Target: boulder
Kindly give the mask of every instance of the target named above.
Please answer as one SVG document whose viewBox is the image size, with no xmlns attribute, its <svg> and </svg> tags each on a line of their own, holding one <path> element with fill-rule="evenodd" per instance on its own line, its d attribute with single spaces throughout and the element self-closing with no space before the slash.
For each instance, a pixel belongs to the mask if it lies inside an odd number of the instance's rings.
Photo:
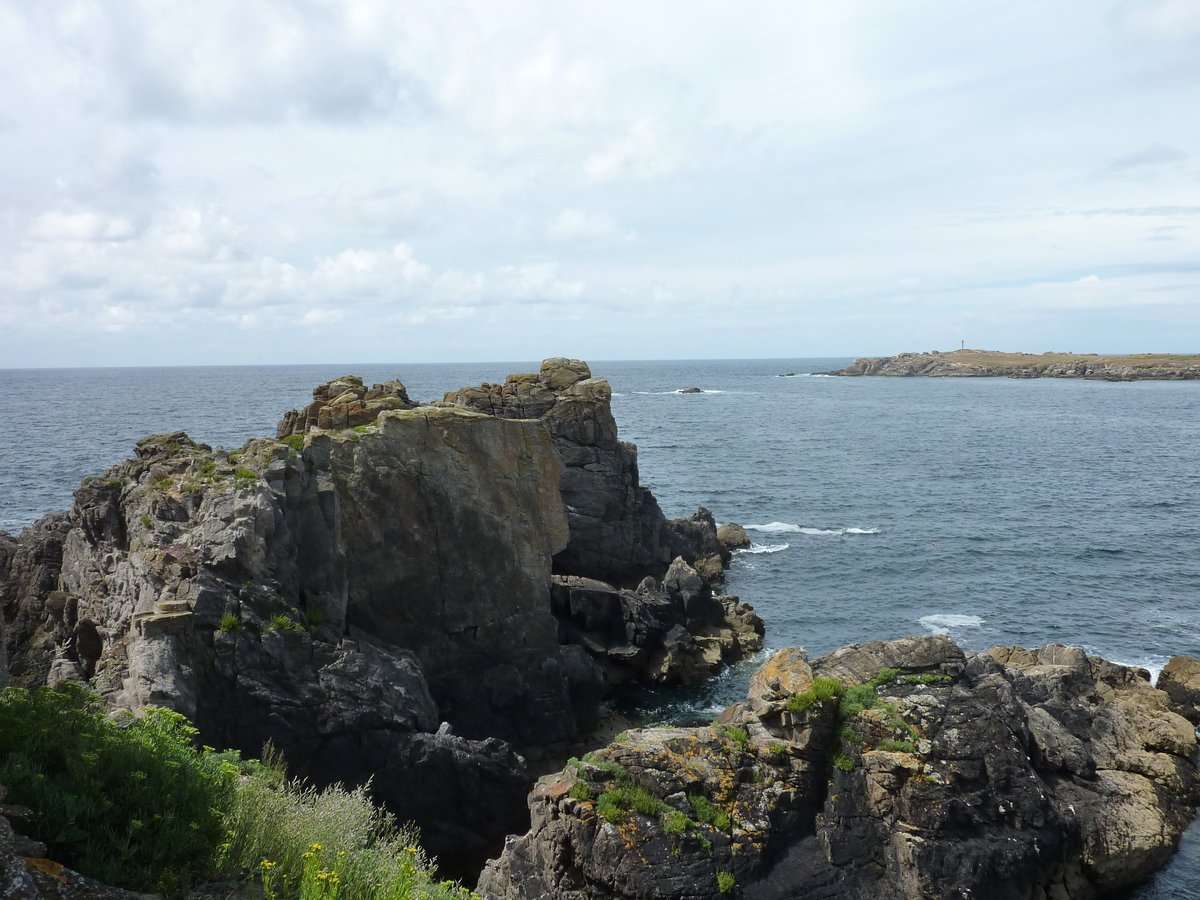
<svg viewBox="0 0 1200 900">
<path fill-rule="evenodd" d="M 1160 673 L 1157 683 L 1157 688 L 1168 696 L 1175 711 L 1186 718 L 1195 725 L 1200 725 L 1200 660 L 1185 656 L 1173 656 Z"/>
<path fill-rule="evenodd" d="M 731 551 L 738 549 L 746 549 L 751 547 L 751 542 L 744 529 L 740 524 L 730 522 L 722 525 L 717 529 L 717 539 L 726 550 Z"/>
</svg>

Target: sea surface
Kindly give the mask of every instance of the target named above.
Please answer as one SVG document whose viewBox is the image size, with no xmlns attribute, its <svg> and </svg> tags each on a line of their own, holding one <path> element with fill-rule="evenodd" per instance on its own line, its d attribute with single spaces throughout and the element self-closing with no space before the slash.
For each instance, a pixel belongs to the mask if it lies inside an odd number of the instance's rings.
<svg viewBox="0 0 1200 900">
<path fill-rule="evenodd" d="M 849 358 L 739 361 L 591 362 L 593 373 L 609 377 L 621 438 L 638 443 L 641 480 L 652 487 L 668 517 L 708 507 L 718 520 L 744 524 L 755 546 L 734 556 L 726 590 L 753 604 L 766 623 L 768 649 L 800 645 L 816 656 L 848 643 L 944 631 L 970 651 L 1001 645 L 1075 644 L 1115 661 L 1157 671 L 1175 654 L 1200 656 L 1200 382 L 1101 382 L 1078 380 L 843 378 L 813 374 L 847 365 Z M 400 377 L 415 400 L 439 399 L 448 390 L 537 369 L 537 362 L 491 364 L 0 370 L 0 528 L 15 532 L 48 511 L 68 509 L 79 480 L 131 455 L 135 441 L 148 434 L 184 430 L 197 440 L 233 448 L 253 436 L 272 435 L 282 412 L 308 403 L 312 386 L 342 374 L 357 373 L 368 383 Z M 744 695 L 749 663 L 694 691 L 632 693 L 621 700 L 624 710 L 660 720 L 709 713 Z M 1200 899 L 1200 830 L 1192 828 L 1176 861 L 1131 897 Z"/>
</svg>

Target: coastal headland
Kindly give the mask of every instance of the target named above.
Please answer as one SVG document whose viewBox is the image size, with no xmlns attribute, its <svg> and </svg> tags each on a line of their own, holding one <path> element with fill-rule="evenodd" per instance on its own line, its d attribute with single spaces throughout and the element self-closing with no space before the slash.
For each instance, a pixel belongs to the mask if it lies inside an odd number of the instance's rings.
<svg viewBox="0 0 1200 900">
<path fill-rule="evenodd" d="M 1158 354 L 1104 355 L 1048 352 L 1035 354 L 972 349 L 963 349 L 950 352 L 905 353 L 888 357 L 858 358 L 847 368 L 821 374 L 845 376 L 916 376 L 939 377 L 1079 378 L 1113 381 L 1157 380 L 1191 380 L 1200 378 L 1200 354 Z"/>
</svg>

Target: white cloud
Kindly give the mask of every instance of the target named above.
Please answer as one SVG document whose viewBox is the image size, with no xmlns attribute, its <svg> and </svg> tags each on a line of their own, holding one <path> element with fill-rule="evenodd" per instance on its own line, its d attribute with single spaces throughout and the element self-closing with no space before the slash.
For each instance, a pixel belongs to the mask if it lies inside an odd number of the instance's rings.
<svg viewBox="0 0 1200 900">
<path fill-rule="evenodd" d="M 548 229 L 548 236 L 554 241 L 601 245 L 612 244 L 624 244 L 634 239 L 635 235 L 631 232 L 623 230 L 614 218 L 604 213 L 596 213 L 588 214 L 572 208 L 562 210 L 552 221 Z"/>
</svg>

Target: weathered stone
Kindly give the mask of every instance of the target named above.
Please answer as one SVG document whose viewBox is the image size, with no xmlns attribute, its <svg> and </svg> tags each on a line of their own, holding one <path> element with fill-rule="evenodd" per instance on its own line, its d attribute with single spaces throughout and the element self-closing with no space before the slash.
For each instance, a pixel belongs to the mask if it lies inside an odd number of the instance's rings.
<svg viewBox="0 0 1200 900">
<path fill-rule="evenodd" d="M 751 542 L 743 527 L 736 523 L 726 523 L 717 528 L 717 537 L 722 546 L 728 550 L 745 549 L 751 547 Z"/>
<path fill-rule="evenodd" d="M 842 649 L 809 665 L 803 650 L 782 651 L 754 675 L 747 703 L 734 704 L 717 719 L 720 727 L 640 731 L 596 754 L 597 765 L 579 764 L 541 780 L 530 799 L 533 828 L 508 842 L 502 857 L 489 863 L 478 888 L 483 897 L 506 900 L 553 896 L 574 898 L 721 897 L 719 878 L 732 876 L 741 897 L 766 899 L 804 897 L 915 900 L 932 897 L 1093 898 L 1130 887 L 1170 858 L 1198 798 L 1194 734 L 1139 673 L 1066 647 L 1009 648 L 968 656 L 943 636 L 864 644 Z M 799 703 L 789 708 L 787 698 L 808 691 L 816 675 L 876 686 L 834 729 L 835 703 Z M 614 821 L 604 822 L 595 796 L 614 787 L 612 763 L 619 763 L 630 782 L 663 803 L 658 815 L 605 808 Z M 702 820 L 700 795 L 728 819 L 728 828 L 714 828 Z"/>
<path fill-rule="evenodd" d="M 1174 710 L 1194 724 L 1200 725 L 1200 660 L 1185 656 L 1173 656 L 1160 673 L 1157 683 L 1157 688 L 1168 696 Z"/>
</svg>

